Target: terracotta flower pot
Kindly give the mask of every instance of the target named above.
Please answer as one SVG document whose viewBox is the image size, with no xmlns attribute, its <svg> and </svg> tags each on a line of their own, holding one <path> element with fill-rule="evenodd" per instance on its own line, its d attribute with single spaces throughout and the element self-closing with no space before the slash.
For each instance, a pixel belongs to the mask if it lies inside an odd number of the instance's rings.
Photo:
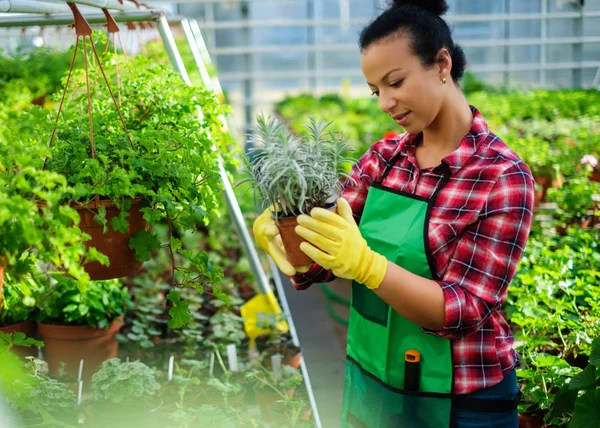
<svg viewBox="0 0 600 428">
<path fill-rule="evenodd" d="M 0 326 L 0 331 L 8 334 L 21 332 L 25 334 L 28 338 L 35 338 L 37 333 L 36 324 L 35 322 L 31 320 L 21 322 L 5 326 Z M 15 346 L 10 350 L 19 357 L 24 358 L 30 356 L 37 356 L 37 348 L 33 347 Z"/>
<path fill-rule="evenodd" d="M 0 267 L 0 311 L 2 306 L 1 307 L 3 297 L 3 293 L 4 277 L 4 268 L 1 264 Z"/>
<path fill-rule="evenodd" d="M 119 233 L 109 226 L 107 234 L 103 234 L 103 227 L 93 219 L 98 213 L 95 202 L 88 205 L 75 205 L 80 217 L 80 227 L 82 231 L 90 235 L 92 239 L 85 243 L 86 247 L 94 247 L 109 258 L 110 266 L 105 266 L 97 262 L 91 262 L 85 265 L 85 269 L 92 280 L 101 280 L 117 278 L 132 275 L 140 271 L 142 264 L 135 259 L 135 251 L 129 248 L 129 239 L 138 232 L 147 229 L 147 225 L 140 210 L 141 206 L 141 199 L 134 200 L 127 219 L 129 226 L 127 233 Z M 99 200 L 98 203 L 106 208 L 106 219 L 109 225 L 112 219 L 121 213 L 111 200 Z"/>
<path fill-rule="evenodd" d="M 600 169 L 597 169 L 593 171 L 590 178 L 591 181 L 600 182 Z"/>
<path fill-rule="evenodd" d="M 300 266 L 309 265 L 314 262 L 311 258 L 301 251 L 300 244 L 306 241 L 296 233 L 294 228 L 298 225 L 297 221 L 297 217 L 279 217 L 276 221 L 278 226 L 285 251 L 289 261 L 294 266 Z M 336 212 L 337 205 L 333 205 L 332 207 L 328 207 L 328 210 Z"/>
<path fill-rule="evenodd" d="M 66 371 L 68 375 L 76 378 L 78 375 L 80 359 L 84 360 L 83 372 L 82 376 L 84 380 L 89 380 L 93 374 L 99 369 L 103 361 L 116 357 L 118 353 L 118 344 L 115 337 L 124 324 L 119 320 L 113 320 L 108 329 L 93 328 L 89 326 L 78 326 L 43 324 L 38 322 L 38 328 L 45 345 L 46 360 L 51 374 L 57 374 L 61 362 L 66 363 Z"/>
<path fill-rule="evenodd" d="M 526 415 L 519 414 L 518 416 L 519 422 L 519 428 L 542 428 L 544 425 L 543 417 Z"/>
</svg>

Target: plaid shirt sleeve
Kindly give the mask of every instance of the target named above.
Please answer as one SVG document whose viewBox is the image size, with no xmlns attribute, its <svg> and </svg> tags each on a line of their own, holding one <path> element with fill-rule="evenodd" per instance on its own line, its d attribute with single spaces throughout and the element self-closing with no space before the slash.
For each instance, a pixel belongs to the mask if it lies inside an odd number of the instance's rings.
<svg viewBox="0 0 600 428">
<path fill-rule="evenodd" d="M 439 283 L 442 288 L 445 299 L 445 322 L 442 330 L 434 332 L 424 329 L 425 332 L 454 340 L 463 338 L 479 330 L 495 309 L 501 306 L 506 299 L 508 287 L 516 271 L 529 235 L 533 214 L 534 181 L 529 169 L 524 163 L 515 163 L 503 173 L 493 187 L 480 213 L 478 220 L 465 229 L 450 260 L 448 268 Z"/>
<path fill-rule="evenodd" d="M 342 197 L 346 199 L 352 209 L 353 215 L 357 223 L 359 223 L 364 207 L 369 188 L 373 180 L 377 180 L 381 171 L 385 169 L 386 164 L 378 150 L 379 146 L 387 142 L 383 140 L 375 144 L 361 157 L 357 163 L 353 165 L 350 175 L 351 178 L 346 180 L 343 186 L 342 193 Z M 332 281 L 336 278 L 331 271 L 323 268 L 317 264 L 313 264 L 307 273 L 294 275 L 290 278 L 295 288 L 303 291 L 315 283 L 324 283 Z"/>
</svg>

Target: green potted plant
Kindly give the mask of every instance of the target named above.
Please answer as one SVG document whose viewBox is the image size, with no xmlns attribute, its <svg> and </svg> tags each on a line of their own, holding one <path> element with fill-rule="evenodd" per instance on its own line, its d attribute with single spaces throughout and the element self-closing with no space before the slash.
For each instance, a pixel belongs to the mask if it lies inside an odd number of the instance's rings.
<svg viewBox="0 0 600 428">
<path fill-rule="evenodd" d="M 351 161 L 343 155 L 349 149 L 343 138 L 332 132 L 326 132 L 329 123 L 312 119 L 306 126 L 307 134 L 301 137 L 293 134 L 285 127 L 273 119 L 259 116 L 256 137 L 257 146 L 251 149 L 246 159 L 248 178 L 239 183 L 250 182 L 254 191 L 266 205 L 271 207 L 273 216 L 280 230 L 284 248 L 288 257 L 293 265 L 306 265 L 312 261 L 298 248 L 303 239 L 295 233 L 294 229 L 297 224 L 296 217 L 301 214 L 307 214 L 315 207 L 334 209 L 334 203 L 341 190 L 341 179 L 349 177 L 344 166 Z"/>
<path fill-rule="evenodd" d="M 118 246 L 120 253 L 108 254 L 109 266 L 87 265 L 86 269 L 93 272 L 94 279 L 131 275 L 140 269 L 140 263 L 150 259 L 154 251 L 164 247 L 169 251 L 171 261 L 175 262 L 175 253 L 188 263 L 185 267 L 172 266 L 172 284 L 181 287 L 190 287 L 202 292 L 208 284 L 214 296 L 223 297 L 219 292 L 220 270 L 210 261 L 207 253 L 190 253 L 175 236 L 186 231 L 196 231 L 196 225 L 205 222 L 207 213 L 217 208 L 215 189 L 220 187 L 218 160 L 223 157 L 229 163 L 229 149 L 233 147 L 228 135 L 224 133 L 219 117 L 225 112 L 213 94 L 204 89 L 187 86 L 175 72 L 160 64 L 153 64 L 140 56 L 123 65 L 120 113 L 116 109 L 113 98 L 103 83 L 97 83 L 91 96 L 93 105 L 93 149 L 89 124 L 81 113 L 86 109 L 88 98 L 83 74 L 78 70 L 74 74 L 71 95 L 66 99 L 46 165 L 47 170 L 63 175 L 76 191 L 65 202 L 75 207 L 84 220 L 85 231 L 94 238 L 89 244 L 105 254 Z M 107 53 L 103 62 L 109 81 L 115 77 L 110 65 L 121 60 Z M 168 229 L 165 241 L 161 241 L 152 227 L 163 223 Z M 46 126 L 38 128 L 38 136 L 50 137 L 50 129 Z M 101 73 L 96 69 L 91 79 L 100 79 Z M 203 114 L 199 118 L 199 106 Z"/>
<path fill-rule="evenodd" d="M 254 383 L 254 390 L 256 401 L 259 406 L 262 418 L 266 420 L 270 420 L 271 414 L 268 407 L 274 402 L 279 400 L 292 399 L 298 386 L 303 382 L 302 376 L 298 370 L 286 365 L 282 365 L 280 371 L 276 372 L 268 369 L 262 366 L 247 371 L 245 374 L 247 380 Z"/>
<path fill-rule="evenodd" d="M 548 191 L 548 201 L 556 204 L 557 208 L 554 214 L 559 223 L 556 230 L 563 235 L 568 227 L 574 225 L 585 227 L 592 227 L 600 221 L 600 183 L 589 180 L 589 173 L 586 171 L 567 178 L 561 188 L 553 188 Z"/>
<path fill-rule="evenodd" d="M 45 282 L 62 276 L 73 278 L 82 288 L 90 281 L 80 265 L 91 259 L 102 259 L 85 251 L 84 241 L 87 237 L 78 226 L 79 219 L 75 210 L 61 205 L 61 198 L 72 193 L 73 189 L 67 185 L 65 178 L 55 173 L 36 168 L 37 157 L 43 157 L 46 151 L 27 139 L 15 137 L 12 133 L 11 124 L 0 130 L 0 292 L 2 287 L 2 278 L 4 273 L 9 274 L 14 282 L 31 274 L 37 275 Z"/>
<path fill-rule="evenodd" d="M 124 427 L 139 426 L 153 426 L 163 401 L 159 394 L 160 386 L 156 379 L 154 370 L 140 361 L 124 362 L 117 357 L 104 362 L 101 368 L 93 375 L 92 380 L 93 403 L 92 408 L 94 419 L 98 421 L 98 426 Z"/>
<path fill-rule="evenodd" d="M 0 331 L 6 333 L 15 333 L 20 332 L 31 338 L 35 338 L 37 334 L 36 324 L 33 315 L 36 309 L 36 296 L 39 285 L 30 277 L 23 277 L 18 281 L 13 279 L 10 275 L 6 275 L 4 287 L 2 291 L 3 297 L 0 301 Z M 12 351 L 21 357 L 32 356 L 36 355 L 36 350 L 31 347 L 27 347 L 15 346 Z"/>
<path fill-rule="evenodd" d="M 83 294 L 66 279 L 50 287 L 42 287 L 39 291 L 37 301 L 39 312 L 36 317 L 39 332 L 46 345 L 45 352 L 51 373 L 57 374 L 61 362 L 66 363 L 65 369 L 67 374 L 73 376 L 78 375 L 80 360 L 84 359 L 83 377 L 88 380 L 105 360 L 116 357 L 118 352 L 118 344 L 115 337 L 123 325 L 123 317 L 130 304 L 130 297 L 126 288 L 122 287 L 119 280 L 93 281 Z"/>
<path fill-rule="evenodd" d="M 32 359 L 24 365 L 24 371 L 26 378 L 17 380 L 10 388 L 9 394 L 9 402 L 14 412 L 15 423 L 27 426 L 75 426 L 77 418 L 77 404 L 74 392 L 66 385 L 47 375 L 47 367 L 44 361 L 36 359 Z"/>
</svg>

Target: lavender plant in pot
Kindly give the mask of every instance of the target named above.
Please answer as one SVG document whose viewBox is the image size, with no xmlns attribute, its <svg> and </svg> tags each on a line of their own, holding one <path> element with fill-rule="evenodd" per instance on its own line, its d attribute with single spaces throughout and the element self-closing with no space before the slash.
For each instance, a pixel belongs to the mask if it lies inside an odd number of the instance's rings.
<svg viewBox="0 0 600 428">
<path fill-rule="evenodd" d="M 341 190 L 342 181 L 350 176 L 347 174 L 351 159 L 343 155 L 351 150 L 343 137 L 327 129 L 332 123 L 310 118 L 308 124 L 304 125 L 307 132 L 302 135 L 295 135 L 282 124 L 270 117 L 258 116 L 255 147 L 249 150 L 246 160 L 246 171 L 250 177 L 238 183 L 251 182 L 256 200 L 257 195 L 264 204 L 271 207 L 273 217 L 280 231 L 283 247 L 291 263 L 297 266 L 309 264 L 313 261 L 298 248 L 304 240 L 295 233 L 296 217 L 301 214 L 309 214 L 312 209 L 316 207 L 335 209 L 334 203 Z"/>
</svg>

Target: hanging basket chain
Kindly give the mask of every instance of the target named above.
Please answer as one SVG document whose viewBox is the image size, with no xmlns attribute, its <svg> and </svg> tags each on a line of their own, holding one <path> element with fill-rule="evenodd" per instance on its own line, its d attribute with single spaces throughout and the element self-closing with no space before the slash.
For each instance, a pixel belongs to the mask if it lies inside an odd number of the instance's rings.
<svg viewBox="0 0 600 428">
<path fill-rule="evenodd" d="M 79 45 L 80 37 L 82 36 L 77 36 L 76 42 L 73 55 L 66 82 L 62 97 L 60 102 L 55 121 L 55 125 L 51 135 L 49 143 L 49 147 L 52 147 L 53 140 L 55 136 L 57 130 L 57 126 L 61 113 L 69 85 L 71 76 L 73 71 L 77 53 Z M 44 164 L 44 166 L 46 162 L 46 158 Z"/>
<path fill-rule="evenodd" d="M 95 144 L 93 128 L 93 119 L 91 101 L 91 97 L 89 81 L 88 58 L 86 46 L 86 37 L 84 36 L 83 42 L 84 60 L 85 76 L 87 96 L 87 111 L 89 119 L 89 123 L 90 133 L 89 135 L 91 147 L 91 153 L 92 159 L 95 159 Z M 93 42 L 90 35 L 90 44 L 93 44 Z"/>
<path fill-rule="evenodd" d="M 87 46 L 86 45 L 86 38 L 89 37 L 91 47 L 95 58 L 113 102 L 130 145 L 133 150 L 135 150 L 134 144 L 128 131 L 117 101 L 111 88 L 95 46 L 92 34 L 92 30 L 89 24 L 81 14 L 75 4 L 71 3 L 67 3 L 74 15 L 76 32 L 77 36 L 76 43 L 66 83 L 56 117 L 54 126 L 49 143 L 49 147 L 51 147 L 58 128 L 58 124 L 66 96 L 70 80 L 73 70 L 78 49 L 80 37 L 83 37 L 83 45 L 85 68 L 85 76 L 88 106 L 88 113 L 90 124 L 90 134 L 91 154 L 93 159 L 95 159 L 95 144 L 93 130 L 93 118 L 89 78 Z M 47 161 L 47 156 L 44 159 L 44 168 Z"/>
<path fill-rule="evenodd" d="M 90 35 L 90 40 L 92 41 L 91 46 L 95 56 L 99 64 L 99 68 L 101 72 L 116 109 L 121 123 L 128 139 L 130 144 L 131 148 L 135 150 L 134 144 L 128 131 L 124 120 L 122 115 L 118 104 L 105 73 L 101 63 L 100 59 Z"/>
</svg>

